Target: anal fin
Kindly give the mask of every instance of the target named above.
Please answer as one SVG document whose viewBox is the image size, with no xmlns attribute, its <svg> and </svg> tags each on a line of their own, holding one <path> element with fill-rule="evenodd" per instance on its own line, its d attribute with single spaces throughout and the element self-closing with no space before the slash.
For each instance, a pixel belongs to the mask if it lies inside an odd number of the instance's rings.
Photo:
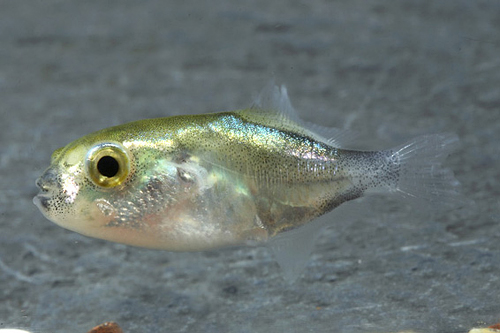
<svg viewBox="0 0 500 333">
<path fill-rule="evenodd" d="M 323 229 L 331 219 L 327 217 L 331 214 L 327 214 L 299 228 L 281 233 L 269 240 L 268 245 L 272 250 L 277 261 L 283 273 L 283 277 L 287 282 L 292 283 L 299 278 L 307 265 L 317 239 Z"/>
</svg>

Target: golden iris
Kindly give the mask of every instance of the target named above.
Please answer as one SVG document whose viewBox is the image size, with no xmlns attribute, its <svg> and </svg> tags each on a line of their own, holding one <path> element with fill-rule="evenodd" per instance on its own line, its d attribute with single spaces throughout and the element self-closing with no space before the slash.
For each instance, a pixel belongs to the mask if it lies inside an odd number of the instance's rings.
<svg viewBox="0 0 500 333">
<path fill-rule="evenodd" d="M 92 181 L 100 187 L 109 188 L 122 184 L 124 180 L 128 177 L 130 170 L 130 165 L 128 155 L 124 148 L 120 145 L 115 143 L 100 143 L 89 150 L 86 159 L 86 167 L 87 173 Z"/>
</svg>

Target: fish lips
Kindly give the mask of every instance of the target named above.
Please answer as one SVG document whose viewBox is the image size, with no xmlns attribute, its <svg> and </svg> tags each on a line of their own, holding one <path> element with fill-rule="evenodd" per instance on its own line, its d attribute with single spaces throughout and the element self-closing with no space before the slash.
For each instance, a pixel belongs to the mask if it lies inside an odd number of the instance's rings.
<svg viewBox="0 0 500 333">
<path fill-rule="evenodd" d="M 38 194 L 33 198 L 33 202 L 43 213 L 43 211 L 48 210 L 49 206 L 50 197 L 47 196 L 42 194 Z"/>
<path fill-rule="evenodd" d="M 58 190 L 57 173 L 53 168 L 48 168 L 36 181 L 36 186 L 41 190 L 33 199 L 33 203 L 43 212 L 48 210 L 50 201 Z"/>
</svg>

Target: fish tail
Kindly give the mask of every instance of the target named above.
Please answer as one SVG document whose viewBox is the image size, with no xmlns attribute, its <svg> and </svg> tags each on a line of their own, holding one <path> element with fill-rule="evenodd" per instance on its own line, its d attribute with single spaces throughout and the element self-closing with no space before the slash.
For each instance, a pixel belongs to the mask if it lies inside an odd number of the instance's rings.
<svg viewBox="0 0 500 333">
<path fill-rule="evenodd" d="M 458 190 L 460 183 L 456 180 L 452 171 L 442 165 L 447 156 L 458 147 L 458 137 L 450 133 L 445 133 L 441 134 L 425 135 L 416 138 L 402 145 L 390 150 L 389 158 L 393 161 L 394 165 L 398 170 L 398 176 L 391 190 L 400 194 L 405 198 L 422 200 L 432 205 L 455 207 L 463 200 Z"/>
</svg>

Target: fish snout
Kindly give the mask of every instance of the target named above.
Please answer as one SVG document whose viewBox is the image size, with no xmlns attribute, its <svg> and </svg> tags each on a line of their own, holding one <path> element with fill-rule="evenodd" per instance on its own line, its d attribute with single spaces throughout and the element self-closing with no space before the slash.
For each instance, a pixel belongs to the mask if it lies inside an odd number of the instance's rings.
<svg viewBox="0 0 500 333">
<path fill-rule="evenodd" d="M 48 168 L 36 181 L 36 184 L 38 188 L 40 188 L 42 192 L 47 192 L 52 189 L 54 189 L 58 187 L 57 179 L 57 175 L 56 171 L 52 168 Z"/>
<path fill-rule="evenodd" d="M 48 168 L 36 181 L 36 186 L 41 190 L 33 199 L 33 203 L 39 208 L 42 213 L 46 214 L 50 209 L 50 203 L 52 198 L 59 187 L 57 181 L 57 176 L 56 171 L 52 168 Z"/>
</svg>

